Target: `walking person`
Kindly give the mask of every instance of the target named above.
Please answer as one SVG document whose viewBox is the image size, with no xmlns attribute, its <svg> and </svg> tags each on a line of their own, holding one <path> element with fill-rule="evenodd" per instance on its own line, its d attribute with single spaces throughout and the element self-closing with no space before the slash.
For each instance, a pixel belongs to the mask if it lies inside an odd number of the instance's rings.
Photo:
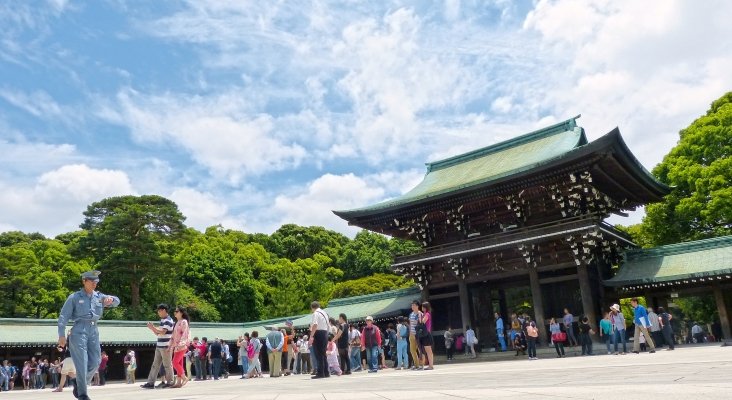
<svg viewBox="0 0 732 400">
<path fill-rule="evenodd" d="M 74 394 L 78 399 L 88 400 L 87 387 L 95 373 L 100 363 L 101 351 L 97 322 L 102 316 L 105 307 L 117 307 L 121 301 L 116 296 L 106 295 L 95 290 L 99 282 L 100 271 L 87 271 L 81 275 L 83 285 L 82 289 L 69 295 L 60 312 L 58 320 L 58 345 L 63 348 L 66 344 L 66 327 L 72 320 L 74 324 L 69 337 L 69 347 L 76 369 L 77 376 Z"/>
<path fill-rule="evenodd" d="M 349 350 L 349 335 L 347 318 L 346 314 L 342 313 L 339 316 L 337 333 L 334 338 L 337 347 L 341 371 L 346 375 L 351 375 L 351 364 Z"/>
<path fill-rule="evenodd" d="M 432 333 L 432 326 L 431 307 L 429 302 L 422 302 L 422 313 L 420 321 L 426 328 L 426 334 L 420 335 L 420 344 L 423 350 L 423 353 L 426 359 L 422 364 L 426 365 L 425 370 L 434 370 L 434 359 L 432 350 L 434 343 Z"/>
<path fill-rule="evenodd" d="M 607 352 L 608 355 L 612 354 L 611 345 L 613 342 L 612 338 L 613 334 L 613 328 L 609 313 L 605 311 L 603 318 L 600 322 L 600 327 L 599 331 L 601 340 L 606 344 Z"/>
<path fill-rule="evenodd" d="M 562 332 L 560 324 L 556 320 L 555 318 L 551 318 L 549 327 L 551 335 L 551 340 L 553 344 L 559 358 L 565 357 L 564 343 L 566 340 L 566 333 Z"/>
<path fill-rule="evenodd" d="M 650 327 L 651 337 L 655 345 L 663 347 L 663 335 L 661 331 L 661 327 L 659 317 L 650 306 L 647 308 L 648 314 L 648 318 L 650 323 Z"/>
<path fill-rule="evenodd" d="M 465 343 L 466 357 L 469 353 L 471 358 L 475 358 L 477 357 L 474 346 L 477 341 L 476 335 L 474 331 L 470 326 L 466 326 Z"/>
<path fill-rule="evenodd" d="M 189 380 L 183 366 L 185 356 L 188 351 L 190 333 L 189 324 L 189 316 L 184 308 L 176 307 L 174 311 L 174 316 L 176 320 L 170 342 L 169 351 L 172 356 L 172 366 L 177 374 L 177 380 L 173 386 L 175 388 L 180 388 L 186 384 Z"/>
<path fill-rule="evenodd" d="M 100 386 L 104 386 L 106 383 L 107 364 L 108 364 L 109 357 L 105 351 L 101 351 L 101 360 L 100 364 L 99 369 Z"/>
<path fill-rule="evenodd" d="M 574 316 L 570 312 L 568 308 L 565 308 L 564 311 L 563 322 L 565 326 L 565 331 L 567 335 L 567 342 L 568 346 L 576 346 L 578 343 L 577 339 L 575 335 L 573 326 Z"/>
<path fill-rule="evenodd" d="M 673 336 L 673 331 L 671 323 L 673 317 L 670 313 L 666 312 L 663 307 L 659 307 L 658 310 L 661 329 L 664 338 L 664 342 L 670 347 L 666 350 L 674 350 L 675 346 L 675 342 Z"/>
<path fill-rule="evenodd" d="M 361 333 L 361 350 L 366 352 L 369 371 L 369 373 L 374 373 L 378 372 L 379 349 L 381 346 L 382 341 L 380 329 L 373 324 L 373 318 L 370 316 L 366 316 L 366 325 Z"/>
<path fill-rule="evenodd" d="M 536 351 L 536 347 L 538 340 L 539 335 L 538 330 L 534 321 L 532 320 L 526 328 L 527 340 L 527 344 L 529 355 L 529 360 L 538 360 Z"/>
<path fill-rule="evenodd" d="M 269 368 L 270 372 L 269 376 L 273 378 L 280 377 L 281 375 L 282 351 L 285 339 L 283 333 L 276 329 L 277 328 L 272 327 L 266 336 L 265 341 L 268 353 Z"/>
<path fill-rule="evenodd" d="M 610 308 L 609 316 L 613 329 L 612 337 L 614 349 L 614 354 L 618 355 L 619 348 L 618 343 L 622 343 L 622 355 L 627 354 L 627 344 L 626 323 L 624 315 L 620 310 L 620 306 L 617 304 L 613 304 Z"/>
<path fill-rule="evenodd" d="M 135 377 L 137 366 L 136 361 L 135 352 L 130 349 L 125 357 L 124 362 L 126 377 L 127 384 L 134 384 L 136 376 Z"/>
<path fill-rule="evenodd" d="M 173 374 L 171 354 L 168 351 L 170 339 L 173 332 L 174 323 L 169 314 L 169 308 L 167 304 L 160 303 L 156 308 L 157 313 L 160 320 L 157 327 L 151 322 L 147 322 L 147 328 L 158 337 L 155 349 L 154 358 L 146 383 L 140 386 L 141 388 L 148 389 L 154 389 L 156 380 L 159 374 L 162 363 L 165 373 L 165 381 L 159 384 L 159 388 L 165 388 L 171 386 L 170 382 L 173 382 Z"/>
<path fill-rule="evenodd" d="M 505 338 L 505 334 L 504 323 L 500 313 L 496 312 L 494 315 L 495 319 L 495 328 L 498 341 L 500 347 L 500 351 L 506 351 L 507 348 Z"/>
<path fill-rule="evenodd" d="M 641 305 L 639 303 L 637 298 L 631 298 L 631 305 L 634 310 L 634 318 L 635 326 L 633 351 L 635 354 L 639 354 L 639 347 L 640 343 L 639 339 L 639 333 L 643 333 L 647 343 L 650 348 L 649 353 L 655 353 L 655 345 L 653 340 L 650 336 L 648 330 L 650 323 L 646 309 Z"/>
<path fill-rule="evenodd" d="M 421 356 L 419 353 L 419 341 L 416 329 L 421 317 L 420 304 L 418 300 L 414 300 L 411 305 L 412 311 L 409 316 L 409 346 L 412 359 L 414 364 L 412 368 L 414 370 L 420 370 L 424 368 Z"/>
<path fill-rule="evenodd" d="M 444 333 L 444 340 L 446 351 L 447 360 L 452 362 L 454 353 L 454 335 L 450 325 L 448 325 Z"/>
<path fill-rule="evenodd" d="M 59 371 L 60 375 L 60 379 L 59 383 L 54 392 L 62 392 L 67 382 L 67 380 L 71 380 L 75 379 L 75 367 L 68 348 L 68 340 L 67 342 L 67 346 L 63 347 L 58 346 L 57 350 L 62 354 L 64 358 L 61 362 Z"/>
<path fill-rule="evenodd" d="M 321 309 L 318 301 L 311 302 L 311 310 L 313 314 L 310 330 L 311 337 L 310 342 L 313 346 L 313 351 L 315 355 L 316 364 L 315 368 L 317 369 L 316 374 L 312 377 L 313 379 L 326 378 L 330 377 L 327 361 L 326 350 L 328 342 L 327 337 L 329 326 L 328 317 L 324 310 Z"/>
</svg>

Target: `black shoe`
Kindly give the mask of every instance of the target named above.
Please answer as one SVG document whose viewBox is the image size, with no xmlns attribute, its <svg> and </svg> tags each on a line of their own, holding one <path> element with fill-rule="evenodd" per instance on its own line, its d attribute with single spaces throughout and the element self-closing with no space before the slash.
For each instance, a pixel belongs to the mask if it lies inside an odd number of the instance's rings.
<svg viewBox="0 0 732 400">
<path fill-rule="evenodd" d="M 639 351 L 633 351 L 634 354 L 639 354 Z"/>
<path fill-rule="evenodd" d="M 649 354 L 651 354 L 655 353 L 655 350 L 651 350 L 650 352 L 649 350 Z"/>
<path fill-rule="evenodd" d="M 318 379 L 325 378 L 325 376 L 318 375 L 314 375 L 310 377 L 312 378 L 310 379 Z"/>
<path fill-rule="evenodd" d="M 347 371 L 343 374 L 348 375 L 352 374 L 351 373 L 351 371 Z"/>
<path fill-rule="evenodd" d="M 82 395 L 77 398 L 80 400 L 91 400 L 89 396 L 87 395 Z"/>
<path fill-rule="evenodd" d="M 74 380 L 73 385 L 73 390 L 72 392 L 74 397 L 78 399 L 79 398 L 78 393 L 76 382 L 75 378 Z"/>
<path fill-rule="evenodd" d="M 154 384 L 146 383 L 142 385 L 140 385 L 141 388 L 146 389 L 155 389 L 155 385 Z"/>
</svg>

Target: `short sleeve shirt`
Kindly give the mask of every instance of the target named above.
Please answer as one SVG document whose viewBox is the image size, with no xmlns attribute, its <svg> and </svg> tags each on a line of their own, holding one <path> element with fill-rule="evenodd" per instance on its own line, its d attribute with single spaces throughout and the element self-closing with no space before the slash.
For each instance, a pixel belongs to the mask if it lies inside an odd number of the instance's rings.
<svg viewBox="0 0 732 400">
<path fill-rule="evenodd" d="M 312 323 L 317 325 L 317 330 L 322 330 L 327 331 L 329 324 L 328 320 L 327 315 L 322 309 L 318 308 L 313 313 Z"/>
</svg>

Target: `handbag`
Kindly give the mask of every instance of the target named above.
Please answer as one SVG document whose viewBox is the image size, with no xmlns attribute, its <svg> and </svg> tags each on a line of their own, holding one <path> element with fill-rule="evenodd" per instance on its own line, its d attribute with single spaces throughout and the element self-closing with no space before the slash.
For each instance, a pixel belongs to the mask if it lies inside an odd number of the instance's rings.
<svg viewBox="0 0 732 400">
<path fill-rule="evenodd" d="M 416 333 L 418 338 L 423 338 L 427 337 L 431 334 L 430 333 L 427 329 L 426 324 L 422 323 L 418 323 L 416 326 Z"/>
<path fill-rule="evenodd" d="M 567 336 L 565 332 L 556 332 L 558 333 L 553 333 L 551 338 L 553 342 L 565 342 L 567 338 Z"/>
</svg>

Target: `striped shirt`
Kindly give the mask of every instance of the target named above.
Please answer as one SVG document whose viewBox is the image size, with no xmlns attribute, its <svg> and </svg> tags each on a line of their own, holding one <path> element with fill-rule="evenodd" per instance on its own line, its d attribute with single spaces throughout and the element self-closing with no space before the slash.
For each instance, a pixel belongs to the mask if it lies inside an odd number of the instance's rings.
<svg viewBox="0 0 732 400">
<path fill-rule="evenodd" d="M 157 342 L 157 348 L 168 348 L 170 340 L 173 334 L 174 322 L 170 316 L 168 316 L 160 320 L 160 328 L 165 330 L 165 333 L 158 335 Z"/>
</svg>

